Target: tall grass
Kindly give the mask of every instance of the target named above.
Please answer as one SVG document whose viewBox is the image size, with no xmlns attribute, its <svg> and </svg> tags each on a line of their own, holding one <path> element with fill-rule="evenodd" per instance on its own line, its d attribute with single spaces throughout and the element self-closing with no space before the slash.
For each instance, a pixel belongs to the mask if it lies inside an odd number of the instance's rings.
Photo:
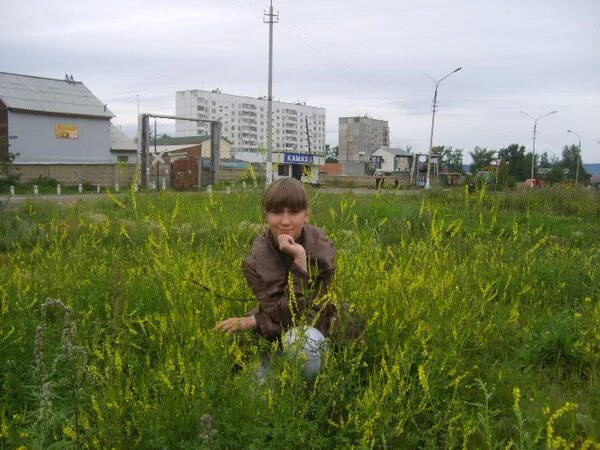
<svg viewBox="0 0 600 450">
<path fill-rule="evenodd" d="M 128 195 L 68 208 L 33 202 L 0 216 L 0 447 L 5 448 L 89 447 L 98 448 L 457 448 L 595 448 L 600 440 L 600 262 L 598 197 L 587 192 L 554 190 L 508 194 L 458 192 L 396 195 L 381 192 L 372 196 L 335 195 L 312 191 L 311 221 L 326 230 L 338 248 L 337 273 L 331 301 L 348 302 L 367 322 L 364 338 L 331 351 L 313 389 L 309 390 L 291 361 L 277 361 L 274 380 L 260 387 L 254 373 L 268 345 L 252 334 L 224 335 L 211 331 L 216 320 L 246 312 L 255 305 L 239 268 L 260 226 L 260 192 L 204 195 Z"/>
</svg>

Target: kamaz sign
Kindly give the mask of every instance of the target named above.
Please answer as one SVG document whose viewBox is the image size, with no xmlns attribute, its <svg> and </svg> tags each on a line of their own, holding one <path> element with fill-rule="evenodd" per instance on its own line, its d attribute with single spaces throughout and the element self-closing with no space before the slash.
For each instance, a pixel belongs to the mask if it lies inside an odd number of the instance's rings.
<svg viewBox="0 0 600 450">
<path fill-rule="evenodd" d="M 312 164 L 314 159 L 313 155 L 298 153 L 284 153 L 284 163 L 297 164 Z"/>
</svg>

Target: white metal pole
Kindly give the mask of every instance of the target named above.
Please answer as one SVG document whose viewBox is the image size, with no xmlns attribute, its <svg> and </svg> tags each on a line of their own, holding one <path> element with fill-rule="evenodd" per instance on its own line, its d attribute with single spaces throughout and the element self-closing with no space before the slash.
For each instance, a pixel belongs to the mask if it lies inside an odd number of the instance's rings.
<svg viewBox="0 0 600 450">
<path fill-rule="evenodd" d="M 531 178 L 533 181 L 534 177 L 535 155 L 535 145 L 537 129 L 537 122 L 541 119 L 552 114 L 554 114 L 558 111 L 555 110 L 535 118 L 529 114 L 521 110 L 520 112 L 525 115 L 533 119 L 534 120 L 533 135 L 532 159 L 531 168 Z"/>
</svg>

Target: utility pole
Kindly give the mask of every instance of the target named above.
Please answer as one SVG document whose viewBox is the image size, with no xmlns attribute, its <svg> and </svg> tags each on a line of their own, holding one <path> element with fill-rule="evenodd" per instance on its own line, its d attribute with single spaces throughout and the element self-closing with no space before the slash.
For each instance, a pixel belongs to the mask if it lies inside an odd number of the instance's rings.
<svg viewBox="0 0 600 450">
<path fill-rule="evenodd" d="M 267 186 L 271 184 L 273 180 L 272 165 L 272 101 L 273 97 L 272 92 L 272 74 L 273 42 L 273 24 L 278 23 L 279 13 L 273 15 L 273 9 L 272 0 L 270 2 L 269 14 L 265 13 L 264 14 L 268 19 L 263 18 L 263 22 L 269 24 L 269 56 L 268 79 L 268 98 L 267 121 L 267 151 L 266 174 L 266 178 L 265 183 Z"/>
<path fill-rule="evenodd" d="M 311 154 L 310 137 L 308 125 L 308 117 L 305 117 L 306 123 L 306 131 L 308 146 L 308 154 Z"/>
</svg>

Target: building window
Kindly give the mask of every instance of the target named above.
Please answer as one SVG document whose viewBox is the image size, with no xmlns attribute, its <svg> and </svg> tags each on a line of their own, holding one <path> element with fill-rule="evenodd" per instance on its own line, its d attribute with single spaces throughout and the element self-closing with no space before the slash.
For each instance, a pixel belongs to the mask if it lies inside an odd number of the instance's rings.
<svg viewBox="0 0 600 450">
<path fill-rule="evenodd" d="M 125 163 L 129 161 L 129 157 L 124 155 L 120 155 L 122 156 L 117 156 L 117 162 L 125 162 Z"/>
</svg>

